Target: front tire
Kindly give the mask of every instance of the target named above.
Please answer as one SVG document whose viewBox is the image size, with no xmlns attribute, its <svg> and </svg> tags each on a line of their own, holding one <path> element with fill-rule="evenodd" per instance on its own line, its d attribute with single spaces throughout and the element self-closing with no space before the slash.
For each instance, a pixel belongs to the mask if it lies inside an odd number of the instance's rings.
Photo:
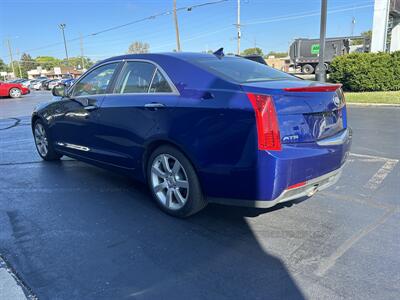
<svg viewBox="0 0 400 300">
<path fill-rule="evenodd" d="M 48 131 L 45 125 L 42 120 L 38 119 L 35 123 L 33 127 L 33 132 L 35 143 L 36 148 L 39 154 L 43 160 L 50 161 L 59 160 L 62 156 L 61 154 L 57 153 L 54 149 L 53 144 L 48 134 Z"/>
<path fill-rule="evenodd" d="M 11 88 L 9 92 L 9 96 L 12 98 L 17 98 L 21 97 L 22 93 L 20 89 L 18 88 Z"/>
<path fill-rule="evenodd" d="M 172 216 L 184 218 L 196 213 L 205 207 L 207 203 L 203 195 L 197 175 L 193 166 L 183 153 L 171 146 L 166 145 L 158 148 L 150 155 L 147 167 L 147 177 L 150 190 L 154 199 L 159 207 L 164 211 Z"/>
</svg>

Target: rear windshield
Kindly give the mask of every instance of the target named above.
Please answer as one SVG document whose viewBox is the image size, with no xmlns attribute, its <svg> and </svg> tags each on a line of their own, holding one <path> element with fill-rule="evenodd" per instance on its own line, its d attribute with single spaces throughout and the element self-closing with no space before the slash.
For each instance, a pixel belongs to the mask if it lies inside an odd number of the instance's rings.
<svg viewBox="0 0 400 300">
<path fill-rule="evenodd" d="M 226 79 L 241 83 L 242 83 L 277 80 L 300 80 L 293 76 L 265 65 L 246 59 L 238 57 L 225 57 L 221 58 L 214 57 L 204 58 L 204 57 L 191 60 L 194 63 L 212 72 L 213 73 Z"/>
</svg>

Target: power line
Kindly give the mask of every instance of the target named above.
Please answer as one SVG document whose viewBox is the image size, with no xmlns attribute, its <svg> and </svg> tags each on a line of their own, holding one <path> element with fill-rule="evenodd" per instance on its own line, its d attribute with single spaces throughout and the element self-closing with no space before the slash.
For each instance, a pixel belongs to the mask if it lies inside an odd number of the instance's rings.
<svg viewBox="0 0 400 300">
<path fill-rule="evenodd" d="M 146 21 L 154 19 L 158 17 L 165 16 L 172 14 L 174 10 L 169 10 L 163 12 L 142 18 L 129 22 L 123 24 L 110 27 L 99 31 L 84 35 L 81 37 L 83 38 L 96 36 L 104 33 L 112 31 L 135 24 Z M 198 4 L 176 8 L 176 11 L 191 11 L 196 8 L 212 5 L 219 4 L 230 0 L 217 0 L 215 1 L 210 1 Z M 30 52 L 39 50 L 59 45 L 63 43 L 57 42 L 59 43 L 54 43 L 43 46 L 36 48 L 28 49 L 21 52 Z M 70 39 L 66 41 L 69 42 L 79 41 L 82 38 L 80 37 Z"/>
</svg>

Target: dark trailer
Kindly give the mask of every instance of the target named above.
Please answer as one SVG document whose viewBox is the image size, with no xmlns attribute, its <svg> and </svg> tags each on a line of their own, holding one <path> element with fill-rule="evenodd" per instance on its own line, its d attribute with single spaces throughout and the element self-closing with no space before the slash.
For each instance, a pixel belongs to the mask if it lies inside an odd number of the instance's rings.
<svg viewBox="0 0 400 300">
<path fill-rule="evenodd" d="M 319 57 L 319 39 L 310 39 L 301 38 L 295 39 L 289 48 L 289 53 L 291 64 L 295 69 L 300 68 L 303 74 L 313 74 L 318 63 Z M 352 37 L 347 37 L 327 38 L 325 44 L 325 65 L 328 70 L 330 63 L 334 57 L 347 54 L 351 52 L 351 40 L 357 40 L 362 39 L 363 43 L 361 47 L 362 48 L 356 51 L 368 52 L 369 43 L 364 36 L 356 36 Z"/>
</svg>

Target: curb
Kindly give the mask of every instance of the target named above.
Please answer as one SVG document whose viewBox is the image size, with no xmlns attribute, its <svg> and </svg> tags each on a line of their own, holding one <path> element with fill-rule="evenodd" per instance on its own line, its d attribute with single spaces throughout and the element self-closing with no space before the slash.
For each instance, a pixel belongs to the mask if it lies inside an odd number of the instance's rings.
<svg viewBox="0 0 400 300">
<path fill-rule="evenodd" d="M 400 107 L 400 104 L 394 103 L 357 103 L 347 102 L 345 103 L 349 106 L 364 106 L 368 107 L 369 106 L 392 107 Z"/>
</svg>

